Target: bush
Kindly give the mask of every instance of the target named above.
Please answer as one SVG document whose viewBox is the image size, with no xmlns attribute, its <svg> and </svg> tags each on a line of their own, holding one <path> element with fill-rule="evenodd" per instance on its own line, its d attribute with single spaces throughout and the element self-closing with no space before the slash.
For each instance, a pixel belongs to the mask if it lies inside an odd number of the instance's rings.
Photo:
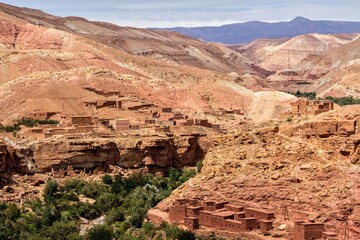
<svg viewBox="0 0 360 240">
<path fill-rule="evenodd" d="M 105 184 L 110 185 L 113 183 L 112 177 L 110 175 L 106 174 L 107 175 L 104 175 L 102 179 Z"/>
<path fill-rule="evenodd" d="M 104 192 L 100 194 L 100 195 L 96 200 L 96 204 L 99 209 L 105 212 L 106 212 L 112 208 L 112 207 L 116 207 L 120 205 L 121 204 L 120 200 L 119 202 L 116 202 L 117 199 L 115 195 L 111 193 L 105 192 Z"/>
<path fill-rule="evenodd" d="M 7 205 L 6 209 L 3 212 L 4 217 L 7 219 L 11 221 L 14 221 L 20 217 L 20 209 L 18 209 L 18 208 L 14 203 L 10 203 L 12 204 Z"/>
<path fill-rule="evenodd" d="M 123 214 L 121 209 L 119 208 L 115 208 L 111 209 L 108 213 L 106 217 L 106 222 L 109 226 L 110 225 L 116 222 L 120 222 L 124 220 L 124 214 Z"/>
<path fill-rule="evenodd" d="M 98 225 L 90 229 L 89 229 L 86 240 L 87 239 L 90 240 L 112 240 L 113 236 L 113 231 L 111 227 L 104 225 Z"/>
<path fill-rule="evenodd" d="M 78 226 L 73 222 L 63 222 L 57 221 L 53 223 L 53 225 L 46 229 L 46 231 L 45 235 L 48 237 L 49 237 L 54 240 L 59 240 L 68 239 L 68 236 L 71 235 L 77 234 L 79 230 Z"/>
<path fill-rule="evenodd" d="M 48 181 L 44 190 L 44 194 L 43 195 L 44 199 L 46 202 L 50 202 L 54 201 L 56 193 L 57 193 L 59 186 L 57 182 L 52 180 Z"/>
<path fill-rule="evenodd" d="M 73 190 L 77 193 L 81 193 L 82 191 L 82 190 L 86 184 L 82 179 L 78 178 L 75 179 L 67 180 L 64 185 L 64 189 L 65 191 L 69 191 Z"/>
<path fill-rule="evenodd" d="M 95 199 L 103 192 L 106 192 L 104 185 L 100 184 L 97 182 L 88 182 L 83 188 L 81 193 L 85 195 L 85 196 L 90 198 Z"/>
<path fill-rule="evenodd" d="M 77 210 L 78 214 L 82 217 L 90 220 L 95 219 L 101 216 L 101 211 L 94 205 L 87 203 L 82 203 L 78 206 Z"/>
</svg>

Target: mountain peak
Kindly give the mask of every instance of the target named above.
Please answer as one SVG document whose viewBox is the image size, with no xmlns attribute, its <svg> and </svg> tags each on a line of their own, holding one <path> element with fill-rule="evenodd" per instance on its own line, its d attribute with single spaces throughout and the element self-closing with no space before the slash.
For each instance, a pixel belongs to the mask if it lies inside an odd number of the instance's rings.
<svg viewBox="0 0 360 240">
<path fill-rule="evenodd" d="M 297 16 L 297 17 L 290 21 L 293 22 L 307 22 L 311 21 L 311 20 L 301 16 Z"/>
</svg>

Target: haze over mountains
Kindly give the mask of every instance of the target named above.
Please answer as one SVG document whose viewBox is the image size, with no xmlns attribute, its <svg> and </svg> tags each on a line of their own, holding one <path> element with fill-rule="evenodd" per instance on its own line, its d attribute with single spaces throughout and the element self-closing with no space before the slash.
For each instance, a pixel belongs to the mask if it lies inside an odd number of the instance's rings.
<svg viewBox="0 0 360 240">
<path fill-rule="evenodd" d="M 217 27 L 198 27 L 188 28 L 184 27 L 168 28 L 164 28 L 164 30 L 169 30 L 179 32 L 205 41 L 214 42 L 219 42 L 227 44 L 232 44 L 247 43 L 260 38 L 283 38 L 292 37 L 304 34 L 313 33 L 325 34 L 348 33 L 355 33 L 360 32 L 360 22 L 331 21 L 321 20 L 312 20 L 302 17 L 297 17 L 288 22 L 281 22 L 271 23 L 255 21 L 225 25 Z"/>
</svg>

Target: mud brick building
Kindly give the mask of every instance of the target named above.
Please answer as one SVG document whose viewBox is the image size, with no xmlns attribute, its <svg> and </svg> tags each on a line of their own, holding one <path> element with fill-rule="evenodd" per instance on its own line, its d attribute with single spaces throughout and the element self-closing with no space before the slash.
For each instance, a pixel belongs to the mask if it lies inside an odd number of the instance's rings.
<svg viewBox="0 0 360 240">
<path fill-rule="evenodd" d="M 272 229 L 273 227 L 273 221 L 271 220 L 260 220 L 259 223 L 259 225 L 261 233 L 265 233 Z"/>
<path fill-rule="evenodd" d="M 28 117 L 36 120 L 48 120 L 53 116 L 57 114 L 56 112 L 33 112 L 28 115 Z"/>
<path fill-rule="evenodd" d="M 332 110 L 334 110 L 334 104 L 332 101 L 328 100 L 310 100 L 303 98 L 301 99 L 300 99 L 295 102 L 291 103 L 291 112 L 293 116 L 315 116 L 321 113 L 326 112 Z"/>
<path fill-rule="evenodd" d="M 113 119 L 115 120 L 110 120 L 109 122 L 111 126 L 112 126 L 115 131 L 128 131 L 130 128 L 130 124 L 129 120 L 125 119 Z"/>
<path fill-rule="evenodd" d="M 90 116 L 71 116 L 70 119 L 70 124 L 73 125 L 92 125 L 92 117 Z"/>
<path fill-rule="evenodd" d="M 253 208 L 246 208 L 245 211 L 245 217 L 248 218 L 255 218 L 259 221 L 262 220 L 270 220 L 275 219 L 274 213 L 261 210 Z"/>
<path fill-rule="evenodd" d="M 293 240 L 305 240 L 322 239 L 323 233 L 325 230 L 325 224 L 312 221 L 310 221 L 298 220 L 294 222 Z"/>
<path fill-rule="evenodd" d="M 177 223 L 184 223 L 187 228 L 192 231 L 201 227 L 207 227 L 238 233 L 259 229 L 263 232 L 267 232 L 273 228 L 273 219 L 275 218 L 274 213 L 252 208 L 247 209 L 242 206 L 235 205 L 222 201 L 205 201 L 201 203 L 185 199 L 176 199 L 174 204 L 169 208 L 169 216 L 170 222 Z"/>
<path fill-rule="evenodd" d="M 194 230 L 199 228 L 199 224 L 198 219 L 197 217 L 185 217 L 184 219 L 184 223 L 187 228 L 191 231 L 195 231 Z"/>
<path fill-rule="evenodd" d="M 187 200 L 185 199 L 177 199 L 176 198 L 175 203 L 169 210 L 169 220 L 172 222 L 183 222 L 186 216 L 186 212 Z"/>
</svg>

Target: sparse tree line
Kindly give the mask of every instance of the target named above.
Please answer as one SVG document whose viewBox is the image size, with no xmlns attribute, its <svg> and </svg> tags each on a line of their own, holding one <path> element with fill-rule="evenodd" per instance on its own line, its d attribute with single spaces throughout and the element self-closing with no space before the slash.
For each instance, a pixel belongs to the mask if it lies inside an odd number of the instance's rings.
<svg viewBox="0 0 360 240">
<path fill-rule="evenodd" d="M 339 98 L 333 97 L 317 98 L 316 96 L 316 92 L 302 92 L 298 90 L 297 92 L 287 92 L 297 97 L 302 97 L 307 98 L 310 100 L 316 100 L 314 99 L 323 100 L 330 100 L 337 104 L 341 106 L 350 105 L 360 104 L 360 99 L 354 98 L 353 96 L 341 97 L 337 97 Z"/>
<path fill-rule="evenodd" d="M 12 132 L 16 132 L 20 130 L 21 130 L 21 126 L 32 127 L 39 126 L 37 125 L 44 124 L 58 124 L 59 122 L 60 121 L 52 120 L 38 120 L 30 118 L 25 118 L 27 117 L 17 120 L 13 125 L 9 125 L 3 126 L 5 125 L 0 124 L 0 131 Z"/>
</svg>

